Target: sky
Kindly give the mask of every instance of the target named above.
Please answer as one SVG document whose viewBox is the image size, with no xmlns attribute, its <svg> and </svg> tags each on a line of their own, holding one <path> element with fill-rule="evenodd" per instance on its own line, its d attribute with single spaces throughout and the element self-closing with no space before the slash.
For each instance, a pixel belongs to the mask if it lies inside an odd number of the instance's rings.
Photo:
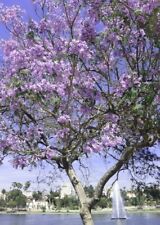
<svg viewBox="0 0 160 225">
<path fill-rule="evenodd" d="M 28 16 L 30 16 L 34 14 L 34 8 L 32 2 L 32 0 L 0 0 L 0 3 L 4 3 L 3 4 L 8 6 L 15 5 L 19 5 L 24 9 L 26 10 Z"/>
<path fill-rule="evenodd" d="M 24 184 L 27 181 L 31 181 L 31 190 L 47 190 L 53 189 L 53 190 L 57 188 L 63 184 L 68 184 L 69 182 L 68 178 L 66 177 L 65 172 L 61 173 L 59 173 L 50 166 L 45 164 L 46 165 L 40 166 L 40 164 L 37 168 L 33 168 L 17 169 L 13 168 L 11 163 L 11 159 L 7 158 L 6 158 L 3 163 L 0 167 L 0 192 L 4 187 L 7 191 L 10 188 L 13 182 L 19 182 Z M 95 155 L 88 159 L 84 160 L 84 165 L 88 167 L 87 169 L 80 168 L 78 164 L 75 164 L 74 166 L 80 179 L 81 180 L 82 180 L 84 185 L 93 184 L 91 185 L 95 186 L 97 182 L 104 172 L 109 168 L 109 164 L 104 160 L 97 155 Z M 126 171 L 125 173 L 121 173 L 120 177 L 119 178 L 119 183 L 121 188 L 125 187 L 130 188 L 130 182 L 128 182 L 128 176 Z M 114 176 L 107 185 L 108 188 L 112 183 L 115 178 Z M 47 181 L 51 181 L 50 180 L 46 178 L 50 176 L 51 174 L 52 178 L 52 182 Z"/>
</svg>

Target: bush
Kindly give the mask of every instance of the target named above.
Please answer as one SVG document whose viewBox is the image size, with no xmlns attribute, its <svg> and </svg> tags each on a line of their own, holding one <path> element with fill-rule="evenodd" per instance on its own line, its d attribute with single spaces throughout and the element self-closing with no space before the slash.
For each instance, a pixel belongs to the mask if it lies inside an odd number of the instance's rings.
<svg viewBox="0 0 160 225">
<path fill-rule="evenodd" d="M 0 207 L 0 210 L 1 212 L 6 210 L 5 209 L 4 207 Z"/>
</svg>

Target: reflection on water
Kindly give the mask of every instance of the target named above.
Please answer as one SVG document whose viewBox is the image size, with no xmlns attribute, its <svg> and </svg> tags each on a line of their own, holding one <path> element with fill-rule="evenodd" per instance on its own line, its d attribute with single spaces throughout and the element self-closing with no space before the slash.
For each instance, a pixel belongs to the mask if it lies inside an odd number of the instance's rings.
<svg viewBox="0 0 160 225">
<path fill-rule="evenodd" d="M 81 219 L 80 219 L 79 215 L 0 215 L 0 225 L 58 225 L 56 224 L 65 225 L 71 225 L 69 224 L 76 225 L 82 225 Z M 151 225 L 151 224 L 155 225 L 159 225 L 160 217 L 160 213 L 132 213 L 134 214 L 129 214 L 127 219 L 125 220 L 111 220 L 111 215 L 108 214 L 104 215 L 94 215 L 94 224 L 97 225 Z"/>
<path fill-rule="evenodd" d="M 117 220 L 116 223 L 116 225 L 126 225 L 126 220 Z"/>
</svg>

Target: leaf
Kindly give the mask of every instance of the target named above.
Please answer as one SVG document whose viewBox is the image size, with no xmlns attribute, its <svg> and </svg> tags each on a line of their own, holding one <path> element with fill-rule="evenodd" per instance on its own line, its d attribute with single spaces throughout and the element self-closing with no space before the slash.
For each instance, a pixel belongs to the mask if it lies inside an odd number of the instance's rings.
<svg viewBox="0 0 160 225">
<path fill-rule="evenodd" d="M 138 96 L 138 90 L 134 88 L 132 88 L 128 94 L 132 101 L 134 99 Z"/>
<path fill-rule="evenodd" d="M 30 39 L 34 39 L 35 36 L 34 31 L 29 31 L 27 34 L 27 38 Z"/>
<path fill-rule="evenodd" d="M 140 114 L 143 112 L 144 106 L 142 104 L 138 103 L 133 107 L 132 111 L 133 109 L 133 112 Z"/>
</svg>

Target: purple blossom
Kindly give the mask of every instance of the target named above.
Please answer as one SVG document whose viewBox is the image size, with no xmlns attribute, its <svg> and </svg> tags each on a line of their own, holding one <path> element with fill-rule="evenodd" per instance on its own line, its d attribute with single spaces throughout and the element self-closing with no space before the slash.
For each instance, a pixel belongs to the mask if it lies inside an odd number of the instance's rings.
<svg viewBox="0 0 160 225">
<path fill-rule="evenodd" d="M 90 58 L 91 56 L 91 52 L 88 47 L 85 41 L 82 41 L 73 39 L 71 43 L 70 44 L 69 53 L 77 55 L 81 58 L 83 59 Z"/>
<path fill-rule="evenodd" d="M 57 119 L 58 123 L 63 124 L 69 124 L 71 121 L 71 119 L 69 115 L 66 115 L 64 114 L 62 115 Z"/>
<path fill-rule="evenodd" d="M 105 118 L 107 118 L 105 119 L 115 124 L 116 123 L 118 122 L 119 118 L 119 116 L 115 114 L 109 113 L 110 114 L 106 114 Z"/>
<path fill-rule="evenodd" d="M 115 95 L 120 96 L 122 96 L 124 92 L 135 85 L 138 86 L 140 86 L 142 81 L 142 78 L 137 76 L 134 72 L 133 74 L 124 74 L 120 77 L 119 84 L 116 88 L 116 90 Z"/>
<path fill-rule="evenodd" d="M 59 140 L 64 139 L 69 135 L 70 131 L 69 128 L 62 128 L 64 129 L 60 129 L 56 134 L 57 139 L 61 139 Z"/>
<path fill-rule="evenodd" d="M 0 21 L 7 23 L 13 21 L 18 21 L 16 20 L 20 17 L 22 12 L 23 12 L 21 8 L 19 7 L 21 6 L 12 5 L 14 6 L 8 7 L 7 7 L 2 4 L 0 4 Z"/>
<path fill-rule="evenodd" d="M 155 101 L 156 104 L 160 104 L 160 92 L 158 93 L 157 94 L 154 101 Z"/>
<path fill-rule="evenodd" d="M 92 150 L 94 152 L 101 152 L 103 150 L 103 146 L 102 146 L 101 142 L 97 141 L 98 140 L 93 140 L 92 144 L 91 142 Z"/>
<path fill-rule="evenodd" d="M 51 149 L 47 148 L 45 152 L 45 157 L 46 155 L 47 159 L 51 160 L 53 156 L 54 158 L 55 155 L 55 151 L 54 151 Z"/>
<path fill-rule="evenodd" d="M 29 163 L 27 159 L 23 157 L 15 157 L 17 158 L 13 159 L 12 163 L 13 167 L 17 169 L 19 167 L 22 169 L 27 166 L 28 166 L 28 162 Z"/>
<path fill-rule="evenodd" d="M 89 41 L 94 41 L 94 40 L 96 36 L 95 25 L 93 24 L 92 26 L 91 21 L 85 21 L 84 24 L 82 31 L 81 38 L 82 41 L 91 42 Z"/>
</svg>

